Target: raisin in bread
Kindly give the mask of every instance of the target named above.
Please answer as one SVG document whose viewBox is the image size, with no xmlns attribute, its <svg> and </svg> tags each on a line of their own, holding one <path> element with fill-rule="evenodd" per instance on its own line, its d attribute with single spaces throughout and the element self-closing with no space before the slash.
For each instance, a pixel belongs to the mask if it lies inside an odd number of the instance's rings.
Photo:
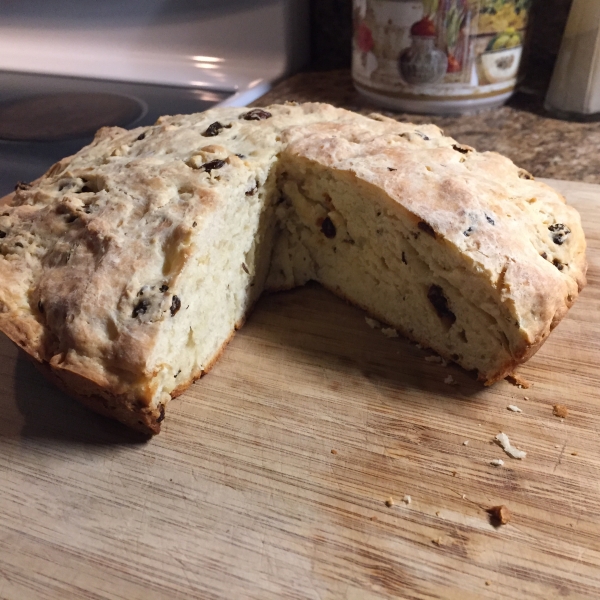
<svg viewBox="0 0 600 600">
<path fill-rule="evenodd" d="M 208 371 L 264 289 L 288 289 L 313 279 L 443 356 L 477 372 L 488 384 L 502 377 L 536 351 L 567 310 L 585 283 L 585 243 L 578 214 L 555 192 L 495 153 L 481 154 L 446 137 L 434 126 L 417 127 L 376 116 L 366 117 L 321 104 L 271 106 L 266 109 L 217 108 L 202 114 L 161 118 L 155 126 L 128 131 L 117 128 L 102 129 L 90 146 L 63 160 L 32 185 L 21 185 L 0 213 L 0 329 L 22 348 L 53 381 L 90 407 L 147 433 L 158 433 L 167 402 Z"/>
</svg>

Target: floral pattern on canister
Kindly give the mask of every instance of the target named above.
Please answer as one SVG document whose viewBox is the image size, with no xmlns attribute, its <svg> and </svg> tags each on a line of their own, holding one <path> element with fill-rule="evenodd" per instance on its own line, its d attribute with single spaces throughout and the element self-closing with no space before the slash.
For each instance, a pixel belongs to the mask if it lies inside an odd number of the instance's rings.
<svg viewBox="0 0 600 600">
<path fill-rule="evenodd" d="M 528 11 L 532 0 L 354 0 L 353 76 L 358 89 L 393 98 L 421 98 L 437 100 L 474 100 L 509 94 L 516 84 Z"/>
</svg>

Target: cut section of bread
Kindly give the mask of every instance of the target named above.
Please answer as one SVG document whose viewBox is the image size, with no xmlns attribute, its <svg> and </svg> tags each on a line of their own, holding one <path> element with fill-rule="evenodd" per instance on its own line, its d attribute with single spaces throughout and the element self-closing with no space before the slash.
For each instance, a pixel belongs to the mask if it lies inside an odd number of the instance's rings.
<svg viewBox="0 0 600 600">
<path fill-rule="evenodd" d="M 488 385 L 502 378 L 534 353 L 568 309 L 585 283 L 585 243 L 576 211 L 549 187 L 526 178 L 512 162 L 494 153 L 480 154 L 444 136 L 433 126 L 396 131 L 383 124 L 359 121 L 305 126 L 292 132 L 296 140 L 287 145 L 279 162 L 279 186 L 285 201 L 277 210 L 282 225 L 269 284 L 270 288 L 290 288 L 313 279 L 444 357 L 478 373 Z"/>
<path fill-rule="evenodd" d="M 148 434 L 158 433 L 167 402 L 209 370 L 264 289 L 289 289 L 314 279 L 379 319 L 493 383 L 534 353 L 568 309 L 585 283 L 585 242 L 577 213 L 557 194 L 495 153 L 480 154 L 446 137 L 434 126 L 417 127 L 376 116 L 366 117 L 319 103 L 251 109 L 225 108 L 194 115 L 161 118 L 155 126 L 130 131 L 114 128 L 101 130 L 90 146 L 58 163 L 34 184 L 20 185 L 10 202 L 0 210 L 0 329 L 22 348 L 55 383 L 94 409 Z"/>
</svg>

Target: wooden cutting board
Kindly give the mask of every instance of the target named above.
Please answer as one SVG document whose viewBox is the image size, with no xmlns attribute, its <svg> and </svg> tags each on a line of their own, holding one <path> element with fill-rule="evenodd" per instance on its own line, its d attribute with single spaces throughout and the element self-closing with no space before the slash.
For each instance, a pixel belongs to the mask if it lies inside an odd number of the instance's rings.
<svg viewBox="0 0 600 600">
<path fill-rule="evenodd" d="M 458 368 L 425 361 L 426 353 L 402 339 L 389 339 L 366 325 L 363 312 L 346 305 L 316 286 L 264 298 L 241 333 L 234 339 L 213 371 L 170 407 L 161 435 L 143 444 L 121 426 L 90 413 L 46 383 L 3 337 L 0 347 L 0 598 L 20 600 L 29 598 L 149 600 L 155 598 L 365 600 L 389 598 L 599 598 L 600 589 L 600 186 L 554 181 L 581 212 L 589 244 L 589 286 L 540 352 L 519 373 L 532 384 L 526 391 L 504 381 L 487 390 Z M 528 455 L 524 460 L 511 459 L 492 440 L 501 430 Z M 502 503 L 512 511 L 512 521 L 495 529 L 485 509 Z M 554 403 L 568 406 L 565 420 L 552 415 Z M 490 460 L 504 459 L 504 467 L 492 467 Z M 450 374 L 459 385 L 443 383 Z M 524 412 L 506 410 L 513 403 Z"/>
</svg>

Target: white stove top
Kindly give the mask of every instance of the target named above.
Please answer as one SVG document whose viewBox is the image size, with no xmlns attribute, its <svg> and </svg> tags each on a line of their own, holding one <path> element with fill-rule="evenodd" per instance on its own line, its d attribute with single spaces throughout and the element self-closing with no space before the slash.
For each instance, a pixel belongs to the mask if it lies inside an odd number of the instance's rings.
<svg viewBox="0 0 600 600">
<path fill-rule="evenodd" d="M 57 160 L 76 151 L 91 141 L 92 132 L 83 130 L 63 136 L 55 131 L 36 136 L 33 121 L 41 125 L 56 118 L 61 106 L 70 106 L 77 97 L 85 104 L 86 94 L 95 94 L 94 103 L 105 116 L 92 113 L 89 120 L 97 126 L 112 125 L 131 127 L 153 123 L 159 115 L 199 112 L 215 105 L 246 105 L 267 91 L 273 82 L 303 65 L 308 55 L 308 0 L 102 0 L 20 0 L 0 3 L 0 196 L 10 192 L 17 182 L 35 179 Z M 13 123 L 19 114 L 23 124 Z M 36 114 L 29 117 L 29 106 Z M 84 111 L 79 121 L 86 122 Z M 119 104 L 130 107 L 120 111 Z M 102 106 L 100 95 L 107 101 Z"/>
<path fill-rule="evenodd" d="M 302 65 L 308 57 L 308 2 L 304 0 L 109 0 L 20 0 L 0 3 L 0 70 L 61 75 L 232 91 L 246 90 L 275 80 Z"/>
</svg>

